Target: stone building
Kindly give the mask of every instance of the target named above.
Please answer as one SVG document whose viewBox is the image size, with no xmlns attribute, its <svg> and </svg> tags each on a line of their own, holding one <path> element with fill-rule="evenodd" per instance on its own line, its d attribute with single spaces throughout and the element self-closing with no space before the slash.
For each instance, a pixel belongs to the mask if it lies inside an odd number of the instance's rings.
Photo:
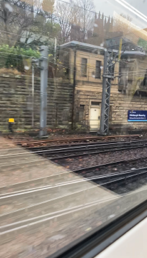
<svg viewBox="0 0 147 258">
<path fill-rule="evenodd" d="M 104 49 L 105 48 L 89 44 L 73 41 L 68 43 L 61 45 L 61 49 L 68 50 L 69 64 L 69 73 L 70 83 L 73 84 L 74 92 L 74 105 L 73 120 L 75 127 L 84 128 L 91 131 L 98 131 L 100 127 L 101 112 L 102 92 L 103 71 L 104 59 Z M 139 129 L 146 128 L 146 122 L 128 122 L 128 110 L 147 110 L 147 99 L 145 95 L 140 96 L 134 93 L 129 95 L 124 93 L 119 90 L 119 79 L 117 76 L 112 82 L 110 102 L 110 118 L 109 116 L 110 129 L 118 129 L 123 131 L 128 128 L 133 129 Z M 126 53 L 125 60 L 128 58 L 137 59 L 137 54 L 145 55 L 145 53 L 132 51 Z M 118 76 L 120 71 L 119 63 L 115 63 L 114 75 Z M 122 59 L 123 61 L 124 55 Z M 143 66 L 142 69 L 143 72 Z"/>
</svg>

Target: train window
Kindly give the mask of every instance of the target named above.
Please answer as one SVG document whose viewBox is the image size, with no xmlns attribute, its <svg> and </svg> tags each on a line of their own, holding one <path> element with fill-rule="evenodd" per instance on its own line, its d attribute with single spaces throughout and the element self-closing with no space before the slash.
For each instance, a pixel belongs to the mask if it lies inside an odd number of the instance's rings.
<svg viewBox="0 0 147 258">
<path fill-rule="evenodd" d="M 96 229 L 96 235 L 104 230 L 110 231 L 106 226 L 115 221 L 127 211 L 138 205 L 147 198 L 147 78 L 147 0 L 22 0 L 0 0 L 0 257 L 57 257 L 66 246 L 70 247 L 81 240 L 85 241 L 86 236 Z M 78 258 L 78 253 L 68 257 Z M 104 239 L 107 233 L 103 231 Z"/>
</svg>

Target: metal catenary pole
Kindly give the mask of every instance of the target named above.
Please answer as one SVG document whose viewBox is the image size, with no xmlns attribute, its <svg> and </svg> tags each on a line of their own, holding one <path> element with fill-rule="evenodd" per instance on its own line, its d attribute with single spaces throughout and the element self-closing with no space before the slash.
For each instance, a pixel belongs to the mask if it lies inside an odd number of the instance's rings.
<svg viewBox="0 0 147 258">
<path fill-rule="evenodd" d="M 41 76 L 40 93 L 40 102 L 41 100 L 40 107 L 40 137 L 45 136 L 47 133 L 47 128 L 46 130 L 47 122 L 47 94 L 48 76 L 48 46 L 41 46 L 40 48 L 41 56 L 40 60 L 41 64 Z"/>
<path fill-rule="evenodd" d="M 102 99 L 101 116 L 100 133 L 102 135 L 107 135 L 109 132 L 109 113 L 110 99 L 111 81 L 113 78 L 114 80 L 114 76 L 112 72 L 114 64 L 113 57 L 113 52 L 111 51 L 105 50 L 104 61 L 104 65 L 103 80 L 103 84 Z"/>
<path fill-rule="evenodd" d="M 32 128 L 34 128 L 34 64 L 32 64 Z"/>
<path fill-rule="evenodd" d="M 72 108 L 72 129 L 74 129 L 75 125 L 75 95 L 76 81 L 76 64 L 77 54 L 77 50 L 75 46 L 74 53 L 74 64 L 73 79 L 73 93 Z"/>
</svg>

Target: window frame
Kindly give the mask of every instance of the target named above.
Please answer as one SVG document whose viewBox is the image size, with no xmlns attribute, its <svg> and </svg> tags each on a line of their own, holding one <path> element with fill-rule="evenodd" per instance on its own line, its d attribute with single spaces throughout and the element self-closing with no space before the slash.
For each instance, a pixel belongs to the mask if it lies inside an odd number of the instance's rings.
<svg viewBox="0 0 147 258">
<path fill-rule="evenodd" d="M 90 232 L 79 238 L 61 249 L 52 255 L 47 257 L 48 258 L 56 258 L 54 257 L 61 258 L 71 258 L 69 257 L 76 258 L 84 257 L 86 256 L 90 258 L 95 257 L 101 252 L 105 249 L 111 244 L 112 244 L 144 219 L 146 218 L 147 208 L 147 200 L 146 200 L 141 202 L 141 203 L 130 209 L 127 209 L 123 214 L 119 214 L 115 219 L 110 219 L 105 225 L 99 226 L 98 226 Z M 119 206 L 118 205 L 118 201 L 115 201 L 115 207 Z M 108 206 L 111 207 L 112 203 Z"/>
</svg>

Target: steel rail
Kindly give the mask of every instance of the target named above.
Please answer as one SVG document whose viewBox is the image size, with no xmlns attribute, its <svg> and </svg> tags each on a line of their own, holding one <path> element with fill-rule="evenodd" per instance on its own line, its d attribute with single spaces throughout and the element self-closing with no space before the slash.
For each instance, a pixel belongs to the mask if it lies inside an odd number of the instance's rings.
<svg viewBox="0 0 147 258">
<path fill-rule="evenodd" d="M 51 149 L 53 148 L 52 146 L 50 151 L 50 147 L 44 147 L 46 148 L 45 150 L 41 150 L 42 147 L 37 147 L 37 149 L 39 150 L 35 151 L 36 148 L 28 148 L 26 149 L 33 150 L 34 153 L 38 153 L 42 151 L 43 152 L 48 152 L 53 154 L 58 152 L 60 153 L 68 151 L 68 152 L 71 151 L 76 150 L 74 151 L 79 151 L 87 149 L 93 149 L 93 147 L 105 147 L 110 148 L 112 145 L 113 147 L 115 146 L 117 147 L 119 145 L 123 145 L 140 144 L 147 144 L 147 140 L 141 140 L 137 141 L 132 141 L 126 142 L 122 141 L 116 142 L 100 143 L 85 144 L 73 146 L 68 146 L 64 148 L 60 145 L 60 146 L 57 147 L 59 148 L 54 148 L 54 150 Z"/>
<path fill-rule="evenodd" d="M 29 149 L 34 151 L 39 149 L 40 150 L 42 149 L 43 150 L 55 148 L 66 148 L 71 147 L 71 148 L 83 146 L 84 147 L 88 145 L 89 146 L 100 145 L 100 146 L 104 145 L 103 146 L 107 145 L 116 144 L 130 143 L 143 142 L 141 143 L 147 142 L 147 140 L 138 140 L 128 141 L 120 140 L 122 141 L 117 141 L 101 142 L 96 142 L 88 143 L 90 142 L 84 143 L 73 144 L 59 145 L 44 146 L 32 147 L 26 147 L 26 149 L 28 149 L 29 151 Z"/>
<path fill-rule="evenodd" d="M 52 157 L 49 156 L 49 160 L 53 160 L 51 161 L 55 160 L 64 159 L 71 158 L 75 158 L 80 156 L 80 157 L 84 156 L 95 155 L 102 153 L 106 153 L 111 152 L 120 151 L 129 150 L 143 148 L 141 149 L 146 148 L 147 148 L 147 144 L 146 146 L 141 146 L 137 145 L 139 146 L 131 146 L 133 147 L 129 146 L 129 147 L 117 148 L 102 150 L 94 152 L 87 152 L 89 153 L 85 152 L 87 153 L 83 152 L 85 153 L 75 154 L 62 156 L 58 156 Z M 45 157 L 48 157 L 48 155 L 45 155 Z"/>
<path fill-rule="evenodd" d="M 104 147 L 109 149 L 110 148 L 111 150 L 111 146 L 114 147 L 119 147 L 116 145 L 122 146 L 126 145 L 130 146 L 131 144 L 135 145 L 139 144 L 139 146 L 143 143 L 145 147 L 147 145 L 147 141 L 139 141 L 125 142 L 122 141 L 118 142 L 102 143 L 101 144 L 97 143 L 91 144 L 71 146 L 66 148 L 63 148 L 63 146 L 56 146 L 59 148 L 54 148 L 52 151 L 52 148 L 48 147 L 44 147 L 47 148 L 42 150 L 42 147 L 38 147 L 36 151 L 35 149 L 37 148 L 27 148 L 27 150 L 25 153 L 24 150 L 21 154 L 20 152 L 16 153 L 1 154 L 0 157 L 4 157 L 17 156 L 24 155 L 24 156 L 31 153 L 36 154 L 41 154 L 39 155 L 46 153 L 50 153 L 51 155 L 59 153 L 74 152 L 74 151 L 77 152 L 84 151 L 93 150 L 93 148 L 104 148 Z M 17 150 L 19 151 L 21 149 L 15 149 L 17 148 L 13 149 L 12 150 L 12 151 Z M 6 149 L 7 151 L 11 151 L 11 149 Z"/>
</svg>

